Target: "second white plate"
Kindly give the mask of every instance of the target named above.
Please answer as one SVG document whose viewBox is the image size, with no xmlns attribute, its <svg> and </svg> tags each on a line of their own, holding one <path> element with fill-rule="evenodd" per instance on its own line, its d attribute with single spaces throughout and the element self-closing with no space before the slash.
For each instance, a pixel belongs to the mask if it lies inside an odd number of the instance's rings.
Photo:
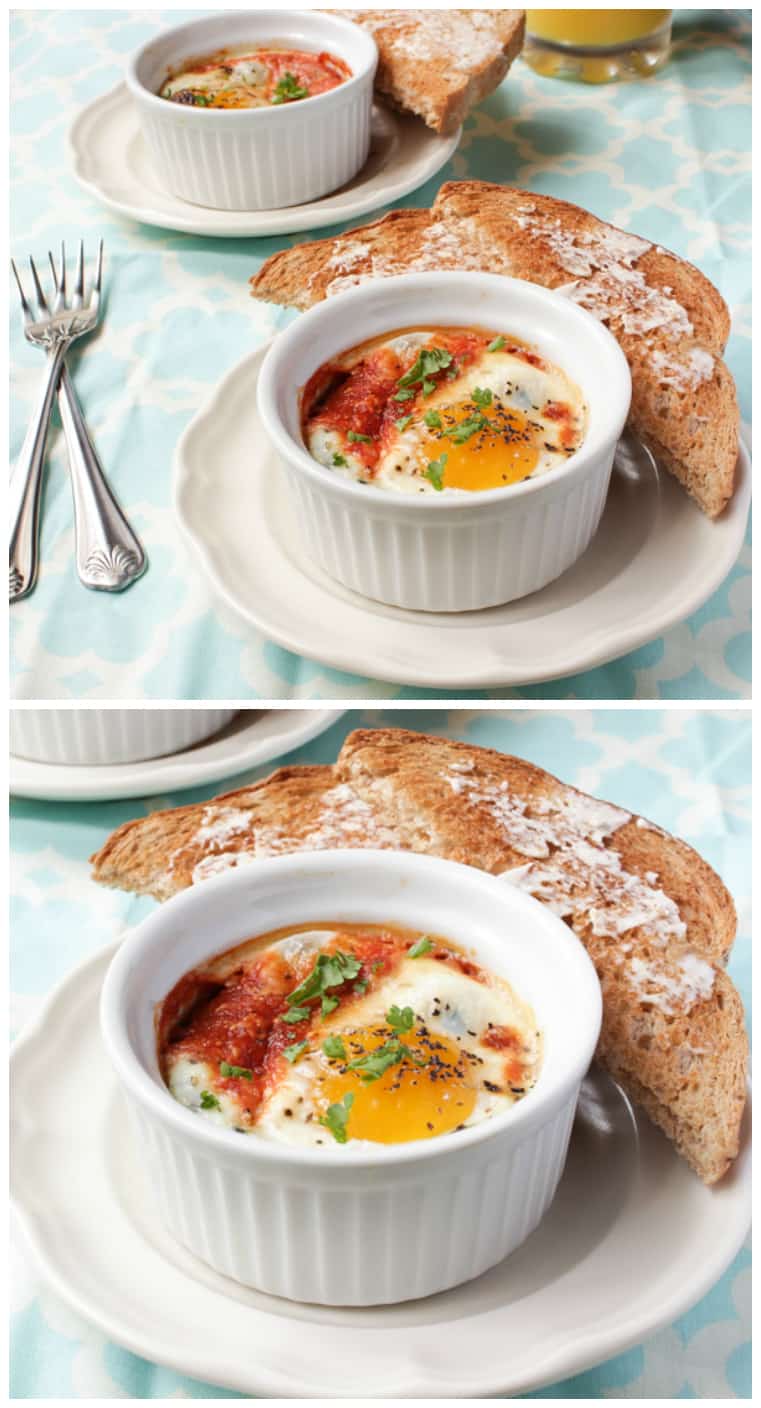
<svg viewBox="0 0 761 1408">
<path fill-rule="evenodd" d="M 286 649 L 339 669 L 393 683 L 451 691 L 532 684 L 589 669 L 648 642 L 696 610 L 720 586 L 742 548 L 750 498 L 750 461 L 744 447 L 740 452 L 737 493 L 720 519 L 712 523 L 636 441 L 622 440 L 601 525 L 590 547 L 572 569 L 538 593 L 499 608 L 458 614 L 411 612 L 389 607 L 351 593 L 320 571 L 303 552 L 280 466 L 257 416 L 255 386 L 265 348 L 260 348 L 235 366 L 184 432 L 175 456 L 175 504 L 181 523 L 216 590 L 240 616 Z M 223 439 L 226 455 L 216 453 Z"/>
<path fill-rule="evenodd" d="M 377 210 L 417 189 L 442 168 L 458 145 L 461 129 L 449 137 L 440 137 L 417 118 L 399 114 L 379 105 L 374 106 L 369 160 L 354 180 L 320 200 L 282 209 L 253 212 L 216 210 L 190 204 L 163 190 L 159 185 L 126 86 L 122 84 L 89 104 L 75 119 L 68 137 L 76 178 L 85 189 L 116 213 L 147 224 L 196 235 L 224 237 L 272 236 L 325 227 Z"/>
<path fill-rule="evenodd" d="M 280 709 L 259 711 L 243 710 L 219 733 L 190 749 L 160 758 L 107 766 L 63 766 L 10 756 L 10 792 L 15 796 L 52 801 L 96 801 L 156 795 L 223 779 L 249 768 L 266 763 L 302 745 L 326 730 L 344 711 L 333 709 Z"/>
<path fill-rule="evenodd" d="M 586 1368 L 643 1340 L 697 1301 L 725 1270 L 742 1243 L 750 1218 L 751 1170 L 748 1110 L 740 1156 L 732 1172 L 714 1189 L 705 1188 L 645 1116 L 636 1113 L 611 1079 L 593 1067 L 583 1087 L 565 1170 L 555 1201 L 539 1228 L 519 1250 L 484 1276 L 442 1295 L 400 1305 L 357 1310 L 323 1308 L 288 1302 L 250 1290 L 212 1271 L 172 1239 L 158 1218 L 152 1188 L 134 1149 L 122 1099 L 99 1038 L 99 991 L 112 949 L 91 958 L 66 979 L 16 1045 L 12 1062 L 11 1192 L 36 1260 L 56 1292 L 111 1339 L 155 1362 L 247 1395 L 273 1397 L 444 1398 L 518 1395 Z"/>
</svg>

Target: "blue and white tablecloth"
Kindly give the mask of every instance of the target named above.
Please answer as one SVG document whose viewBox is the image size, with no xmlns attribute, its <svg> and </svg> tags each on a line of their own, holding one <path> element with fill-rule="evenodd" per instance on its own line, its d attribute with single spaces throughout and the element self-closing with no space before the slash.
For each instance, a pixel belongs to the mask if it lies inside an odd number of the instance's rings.
<svg viewBox="0 0 761 1408">
<path fill-rule="evenodd" d="M 43 572 L 36 592 L 12 610 L 13 691 L 19 698 L 430 698 L 430 693 L 352 677 L 296 657 L 222 611 L 180 539 L 170 504 L 171 454 L 182 430 L 224 372 L 293 315 L 250 300 L 246 281 L 266 255 L 309 236 L 226 241 L 175 234 L 120 220 L 79 189 L 69 169 L 65 134 L 79 108 L 120 81 L 127 55 L 148 36 L 198 11 L 138 11 L 17 10 L 12 19 L 12 252 L 44 256 L 60 240 L 106 238 L 108 301 L 103 334 L 82 353 L 75 377 L 103 460 L 148 549 L 151 566 L 144 580 L 119 598 L 83 591 L 74 576 L 71 498 L 61 437 L 53 447 L 43 522 Z M 470 177 L 507 182 L 570 199 L 689 258 L 714 279 L 732 308 L 733 332 L 726 357 L 739 385 L 743 416 L 750 416 L 750 11 L 676 11 L 674 56 L 662 73 L 647 81 L 612 87 L 586 87 L 541 78 L 517 61 L 504 85 L 468 119 L 460 147 L 441 174 L 399 204 L 429 205 L 442 181 Z M 558 683 L 495 694 L 555 698 L 743 698 L 750 690 L 750 550 L 748 545 L 727 581 L 692 618 L 617 662 Z M 12 293 L 12 456 L 19 450 L 40 371 L 39 353 L 25 345 Z"/>
<path fill-rule="evenodd" d="M 577 785 L 658 822 L 692 842 L 723 877 L 738 903 L 739 930 L 729 969 L 750 1013 L 750 719 L 746 711 L 616 710 L 417 711 L 369 711 L 345 715 L 328 732 L 290 756 L 288 761 L 332 763 L 350 728 L 397 725 L 446 735 L 520 754 Z M 12 960 L 13 1024 L 17 1031 L 39 1008 L 43 997 L 80 961 L 108 943 L 152 909 L 154 902 L 98 887 L 89 878 L 88 856 L 119 823 L 153 808 L 208 798 L 221 788 L 208 786 L 166 798 L 79 805 L 14 801 L 12 809 Z M 718 1284 L 692 1310 L 650 1340 L 588 1372 L 529 1397 L 694 1398 L 750 1398 L 750 1249 L 746 1246 Z M 12 1293 L 12 1396 L 33 1398 L 102 1397 L 235 1397 L 150 1364 L 108 1342 L 37 1281 L 20 1246 L 16 1247 Z M 269 766 L 225 781 L 225 790 L 242 785 L 269 771 Z"/>
</svg>

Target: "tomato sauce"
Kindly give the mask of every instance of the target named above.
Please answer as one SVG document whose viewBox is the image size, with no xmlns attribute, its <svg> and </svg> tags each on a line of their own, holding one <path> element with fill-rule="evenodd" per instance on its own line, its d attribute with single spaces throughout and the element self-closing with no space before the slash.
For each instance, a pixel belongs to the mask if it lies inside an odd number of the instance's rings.
<svg viewBox="0 0 761 1408">
<path fill-rule="evenodd" d="M 305 1002 L 310 1014 L 297 1022 L 280 1020 L 290 1011 L 288 998 L 314 968 L 316 955 L 311 949 L 288 961 L 282 952 L 267 946 L 298 931 L 287 930 L 264 936 L 261 949 L 252 951 L 251 941 L 211 960 L 207 965 L 183 976 L 163 1001 L 157 1015 L 157 1039 L 160 1067 L 165 1078 L 169 1059 L 181 1055 L 218 1067 L 223 1062 L 248 1074 L 216 1077 L 215 1084 L 234 1093 L 240 1107 L 252 1118 L 275 1081 L 284 1048 L 303 1040 L 320 1014 L 320 1001 Z M 330 996 L 349 1003 L 392 974 L 420 936 L 413 931 L 382 926 L 328 926 L 335 934 L 319 951 L 328 954 L 338 951 L 355 956 L 361 964 L 358 974 L 330 991 Z M 485 972 L 447 943 L 433 937 L 430 956 L 479 981 L 486 982 Z"/>
<path fill-rule="evenodd" d="M 168 1058 L 180 1054 L 218 1067 L 222 1062 L 251 1074 L 223 1076 L 220 1071 L 215 1083 L 233 1092 L 241 1108 L 253 1119 L 261 1102 L 274 1081 L 283 1049 L 303 1039 L 320 1010 L 319 1003 L 310 1005 L 310 1016 L 296 1022 L 279 1020 L 289 1011 L 288 998 L 314 967 L 315 954 L 308 952 L 289 963 L 280 952 L 265 948 L 249 960 L 235 963 L 245 944 L 212 961 L 207 969 L 198 969 L 184 975 L 165 998 L 157 1015 L 157 1040 L 161 1072 L 166 1076 Z M 340 1000 L 351 997 L 357 984 L 368 987 L 393 971 L 417 936 L 402 930 L 351 927 L 336 929 L 336 937 L 325 944 L 322 953 L 339 951 L 356 956 L 362 964 L 356 976 L 329 991 Z M 264 937 L 271 943 L 284 933 Z"/>
<path fill-rule="evenodd" d="M 351 453 L 371 471 L 396 431 L 396 422 L 413 412 L 425 399 L 422 382 L 411 385 L 408 399 L 396 400 L 401 378 L 414 366 L 417 353 L 401 356 L 389 346 L 370 343 L 365 354 L 348 368 L 340 357 L 319 367 L 302 390 L 302 431 L 305 441 L 316 426 L 342 433 L 351 439 Z M 494 333 L 471 330 L 443 329 L 433 331 L 428 346 L 444 349 L 453 358 L 449 365 L 428 374 L 426 380 L 437 388 L 463 370 L 476 354 L 483 352 L 494 338 Z M 384 335 L 384 344 L 410 330 L 401 329 Z"/>
<path fill-rule="evenodd" d="M 333 89 L 349 79 L 352 75 L 350 68 L 344 61 L 328 52 L 313 53 L 293 50 L 267 50 L 265 60 L 271 73 L 274 85 L 288 72 L 293 73 L 303 87 L 307 88 L 311 97 Z"/>
<path fill-rule="evenodd" d="M 524 1041 L 520 1032 L 512 1027 L 491 1026 L 481 1039 L 483 1045 L 495 1050 L 511 1053 L 506 1060 L 504 1070 L 504 1077 L 507 1084 L 517 1091 L 523 1088 L 527 1078 L 527 1069 L 522 1057 L 524 1053 Z"/>
<path fill-rule="evenodd" d="M 341 58 L 327 51 L 313 52 L 280 47 L 252 48 L 245 51 L 218 50 L 215 54 L 186 62 L 181 69 L 169 74 L 160 91 L 160 95 L 172 101 L 205 107 L 235 109 L 266 106 L 303 100 L 332 90 L 352 77 L 352 70 Z M 252 78 L 252 63 L 262 66 Z"/>
<path fill-rule="evenodd" d="M 317 428 L 334 433 L 344 450 L 334 454 L 333 465 L 340 468 L 347 463 L 346 452 L 361 463 L 371 481 L 378 465 L 399 439 L 409 420 L 418 419 L 426 411 L 428 397 L 455 379 L 490 349 L 498 350 L 545 372 L 548 363 L 523 342 L 482 328 L 420 327 L 395 329 L 320 366 L 302 389 L 301 404 L 302 436 L 308 446 Z M 575 448 L 576 436 L 571 407 L 550 402 L 549 417 L 559 422 L 559 449 Z M 427 367 L 423 376 L 404 382 L 418 362 L 419 354 L 434 349 L 448 353 L 451 359 L 444 367 Z M 410 333 L 429 333 L 427 342 L 401 353 L 387 344 Z"/>
</svg>

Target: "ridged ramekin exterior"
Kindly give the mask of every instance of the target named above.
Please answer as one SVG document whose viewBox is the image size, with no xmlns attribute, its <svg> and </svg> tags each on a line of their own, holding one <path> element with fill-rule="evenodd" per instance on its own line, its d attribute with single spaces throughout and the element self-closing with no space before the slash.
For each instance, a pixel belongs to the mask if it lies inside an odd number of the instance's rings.
<svg viewBox="0 0 761 1408">
<path fill-rule="evenodd" d="M 567 570 L 585 550 L 597 529 L 606 499 L 614 453 L 614 449 L 588 466 L 586 474 L 560 493 L 526 499 L 510 513 L 500 513 L 485 503 L 459 520 L 418 521 L 406 514 L 364 503 L 350 503 L 300 475 L 290 464 L 286 468 L 303 540 L 309 554 L 324 571 L 350 589 L 375 600 L 410 609 L 435 612 L 467 611 L 506 603 L 540 589 Z"/>
<path fill-rule="evenodd" d="M 385 1172 L 381 1181 L 367 1170 L 355 1170 L 348 1182 L 334 1173 L 329 1184 L 291 1172 L 210 1159 L 183 1139 L 179 1140 L 130 1100 L 131 1118 L 166 1225 L 179 1242 L 215 1270 L 246 1285 L 288 1299 L 329 1305 L 360 1306 L 399 1302 L 435 1294 L 479 1276 L 518 1247 L 536 1227 L 552 1201 L 563 1170 L 577 1099 L 577 1093 L 520 1144 L 514 1147 L 508 1133 L 468 1152 L 468 1158 Z"/>
<path fill-rule="evenodd" d="M 629 410 L 631 379 L 623 353 L 604 325 L 566 297 L 525 281 L 490 274 L 435 272 L 370 280 L 330 298 L 305 313 L 275 338 L 258 375 L 258 409 L 265 429 L 280 456 L 306 551 L 327 574 L 361 595 L 401 608 L 435 612 L 469 611 L 503 604 L 535 592 L 568 570 L 587 548 L 601 520 L 618 441 Z M 356 345 L 402 328 L 449 325 L 502 329 L 532 345 L 579 384 L 588 408 L 589 421 L 583 446 L 560 467 L 505 489 L 461 495 L 416 494 L 360 484 L 317 463 L 304 446 L 300 414 L 301 391 L 320 364 Z"/>
<path fill-rule="evenodd" d="M 537 1225 L 553 1198 L 563 1167 L 579 1089 L 598 1040 L 602 1010 L 599 984 L 588 954 L 560 920 L 519 888 L 469 867 L 407 852 L 344 850 L 284 855 L 210 879 L 170 899 L 144 921 L 117 953 L 106 976 L 101 1001 L 101 1034 L 127 1100 L 139 1150 L 167 1227 L 184 1246 L 220 1273 L 269 1293 L 299 1301 L 356 1306 L 396 1302 L 434 1294 L 477 1276 L 516 1249 Z M 175 1101 L 166 1090 L 156 1048 L 156 1007 L 185 972 L 252 934 L 254 914 L 259 934 L 289 925 L 334 922 L 339 913 L 346 922 L 397 923 L 462 938 L 489 970 L 506 978 L 533 1010 L 542 1038 L 542 1062 L 537 1083 L 516 1107 L 441 1138 L 386 1145 L 361 1141 L 313 1146 L 220 1128 Z"/>
<path fill-rule="evenodd" d="M 187 107 L 156 98 L 155 75 L 161 69 L 155 53 L 165 54 L 164 71 L 172 66 L 172 57 L 200 51 L 210 52 L 234 41 L 235 34 L 251 43 L 265 43 L 271 36 L 273 12 L 253 11 L 207 19 L 168 32 L 137 55 L 128 71 L 128 83 L 161 186 L 190 203 L 222 210 L 262 210 L 288 207 L 322 197 L 350 181 L 366 162 L 370 146 L 373 91 L 377 52 L 369 34 L 334 16 L 284 11 L 278 13 L 274 30 L 285 41 L 295 32 L 294 46 L 299 47 L 299 31 L 306 31 L 310 48 L 321 47 L 346 59 L 352 69 L 353 79 L 315 98 L 265 109 L 225 111 Z"/>
<path fill-rule="evenodd" d="M 119 764 L 164 756 L 181 751 L 216 733 L 233 718 L 235 711 L 223 709 L 103 709 L 17 708 L 10 711 L 10 752 L 16 756 L 42 762 L 75 766 Z"/>
<path fill-rule="evenodd" d="M 265 210 L 292 206 L 324 196 L 350 181 L 365 163 L 369 151 L 372 96 L 372 79 L 361 91 L 354 90 L 344 101 L 312 117 L 305 102 L 299 120 L 280 130 L 191 130 L 183 120 L 184 110 L 167 103 L 168 114 L 141 111 L 141 124 L 162 186 L 190 203 L 221 210 Z"/>
</svg>

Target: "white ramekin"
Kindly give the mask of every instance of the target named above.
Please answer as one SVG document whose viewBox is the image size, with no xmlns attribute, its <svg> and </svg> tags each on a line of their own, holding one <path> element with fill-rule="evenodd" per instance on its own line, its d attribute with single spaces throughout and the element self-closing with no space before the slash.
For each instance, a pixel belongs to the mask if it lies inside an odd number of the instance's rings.
<svg viewBox="0 0 761 1408">
<path fill-rule="evenodd" d="M 258 406 L 263 425 L 283 463 L 306 550 L 326 573 L 360 594 L 397 606 L 428 611 L 463 611 L 505 603 L 539 589 L 568 569 L 583 553 L 597 529 L 607 492 L 616 446 L 628 413 L 632 385 L 628 365 L 618 343 L 596 318 L 560 293 L 500 275 L 441 272 L 405 275 L 368 282 L 320 303 L 277 335 L 264 360 L 258 380 Z M 589 408 L 588 430 L 582 447 L 558 470 L 502 489 L 453 496 L 409 495 L 357 483 L 318 464 L 305 449 L 300 427 L 300 391 L 319 365 L 364 340 L 399 328 L 430 325 L 480 326 L 513 334 L 532 344 L 580 386 Z"/>
<path fill-rule="evenodd" d="M 593 966 L 575 935 L 545 907 L 509 884 L 469 867 L 410 853 L 360 850 L 291 854 L 209 880 L 169 900 L 141 924 L 112 960 L 102 992 L 102 1036 L 127 1100 L 147 1170 L 166 1224 L 179 1241 L 216 1270 L 244 1284 L 293 1300 L 359 1306 L 427 1296 L 477 1276 L 516 1248 L 538 1224 L 554 1195 L 563 1168 L 580 1085 L 594 1052 L 601 1020 L 601 995 Z M 154 1009 L 181 976 L 207 957 L 257 933 L 285 925 L 329 920 L 400 923 L 459 940 L 533 1006 L 544 1040 L 543 1066 L 536 1087 L 507 1114 L 438 1139 L 391 1146 L 300 1149 L 214 1127 L 172 1099 L 160 1078 L 155 1047 Z"/>
<path fill-rule="evenodd" d="M 283 10 L 225 12 L 175 27 L 145 44 L 129 62 L 126 78 L 159 179 L 166 189 L 191 203 L 223 210 L 256 210 L 281 208 L 320 198 L 352 179 L 365 163 L 369 150 L 374 79 L 378 58 L 373 36 L 345 19 L 318 11 Z M 327 50 L 348 63 L 353 77 L 332 90 L 301 101 L 261 109 L 221 110 L 186 107 L 156 96 L 168 73 L 186 61 L 244 43 L 261 46 L 274 41 L 310 51 Z"/>
<path fill-rule="evenodd" d="M 75 766 L 118 764 L 165 756 L 188 748 L 222 729 L 234 716 L 235 711 L 226 709 L 96 708 L 25 708 L 12 708 L 10 714 L 10 752 L 15 756 L 42 762 Z"/>
</svg>

